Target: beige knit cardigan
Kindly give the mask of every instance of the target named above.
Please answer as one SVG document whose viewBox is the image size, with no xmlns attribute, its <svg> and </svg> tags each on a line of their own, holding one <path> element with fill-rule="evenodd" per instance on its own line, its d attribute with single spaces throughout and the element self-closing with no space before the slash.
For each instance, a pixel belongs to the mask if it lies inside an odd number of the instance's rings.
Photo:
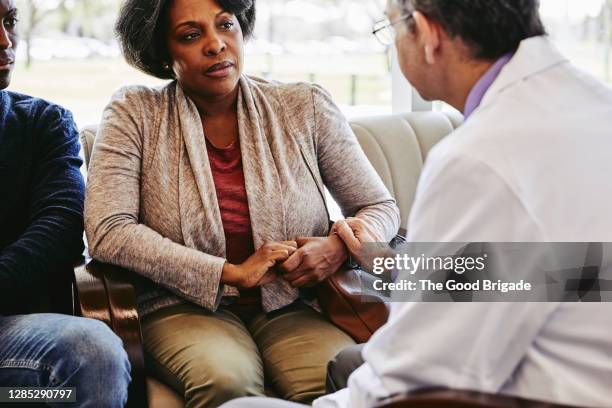
<svg viewBox="0 0 612 408">
<path fill-rule="evenodd" d="M 117 92 L 105 110 L 93 150 L 89 171 L 85 210 L 85 223 L 90 255 L 95 259 L 124 267 L 138 274 L 137 287 L 140 313 L 144 315 L 161 308 L 187 301 L 215 311 L 222 300 L 238 295 L 237 289 L 220 283 L 225 254 L 225 238 L 207 153 L 203 129 L 197 108 L 175 81 L 161 88 L 127 87 Z M 389 240 L 398 229 L 399 211 L 394 201 L 362 151 L 345 119 L 324 89 L 308 84 L 282 84 L 243 76 L 240 80 L 238 107 L 239 134 L 247 196 L 255 247 L 270 241 L 288 240 L 303 236 L 325 236 L 328 232 L 328 216 L 322 192 L 327 187 L 346 215 L 368 218 Z M 272 311 L 288 305 L 298 298 L 300 292 L 280 278 L 262 288 L 262 304 L 265 311 Z"/>
</svg>

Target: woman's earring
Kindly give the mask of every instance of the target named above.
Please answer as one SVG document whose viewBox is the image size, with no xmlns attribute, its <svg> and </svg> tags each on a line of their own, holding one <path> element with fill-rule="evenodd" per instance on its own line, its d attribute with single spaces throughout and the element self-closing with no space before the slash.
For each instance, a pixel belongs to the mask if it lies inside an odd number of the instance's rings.
<svg viewBox="0 0 612 408">
<path fill-rule="evenodd" d="M 170 69 L 170 65 L 167 63 L 163 63 L 162 66 L 164 70 L 169 71 Z"/>
</svg>

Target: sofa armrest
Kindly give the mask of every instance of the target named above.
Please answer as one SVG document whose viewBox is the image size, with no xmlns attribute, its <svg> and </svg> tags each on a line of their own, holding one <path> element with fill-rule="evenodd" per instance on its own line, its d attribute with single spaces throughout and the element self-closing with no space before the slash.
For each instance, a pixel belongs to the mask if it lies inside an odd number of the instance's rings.
<svg viewBox="0 0 612 408">
<path fill-rule="evenodd" d="M 444 389 L 433 389 L 420 391 L 404 395 L 396 396 L 382 401 L 376 408 L 571 408 L 570 406 L 531 400 L 521 398 L 469 391 Z"/>
<path fill-rule="evenodd" d="M 147 395 L 142 338 L 134 288 L 130 280 L 130 272 L 118 267 L 93 261 L 78 265 L 74 270 L 75 280 L 75 313 L 80 316 L 95 319 L 105 322 L 122 340 L 130 362 L 132 380 L 129 387 L 129 398 L 127 407 L 147 407 Z"/>
</svg>

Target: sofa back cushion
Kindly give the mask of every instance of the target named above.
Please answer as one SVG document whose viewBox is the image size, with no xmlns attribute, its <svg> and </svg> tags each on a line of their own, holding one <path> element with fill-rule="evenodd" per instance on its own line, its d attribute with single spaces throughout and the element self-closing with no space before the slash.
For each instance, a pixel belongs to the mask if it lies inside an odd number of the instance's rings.
<svg viewBox="0 0 612 408">
<path fill-rule="evenodd" d="M 417 184 L 427 155 L 433 146 L 459 126 L 462 120 L 461 116 L 436 112 L 416 112 L 404 114 L 362 118 L 351 121 L 351 126 L 366 155 L 397 202 L 401 216 L 401 227 L 406 227 L 416 192 Z"/>
</svg>

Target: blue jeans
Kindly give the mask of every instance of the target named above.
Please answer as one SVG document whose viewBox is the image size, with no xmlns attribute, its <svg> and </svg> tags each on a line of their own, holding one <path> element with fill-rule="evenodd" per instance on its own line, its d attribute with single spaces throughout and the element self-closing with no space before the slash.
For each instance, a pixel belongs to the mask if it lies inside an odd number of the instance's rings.
<svg viewBox="0 0 612 408">
<path fill-rule="evenodd" d="M 95 320 L 56 314 L 34 314 L 14 316 L 0 316 L 0 386 L 9 387 L 76 387 L 77 404 L 58 404 L 57 406 L 100 407 L 123 407 L 127 401 L 128 387 L 130 380 L 130 365 L 120 339 L 103 323 Z"/>
</svg>

